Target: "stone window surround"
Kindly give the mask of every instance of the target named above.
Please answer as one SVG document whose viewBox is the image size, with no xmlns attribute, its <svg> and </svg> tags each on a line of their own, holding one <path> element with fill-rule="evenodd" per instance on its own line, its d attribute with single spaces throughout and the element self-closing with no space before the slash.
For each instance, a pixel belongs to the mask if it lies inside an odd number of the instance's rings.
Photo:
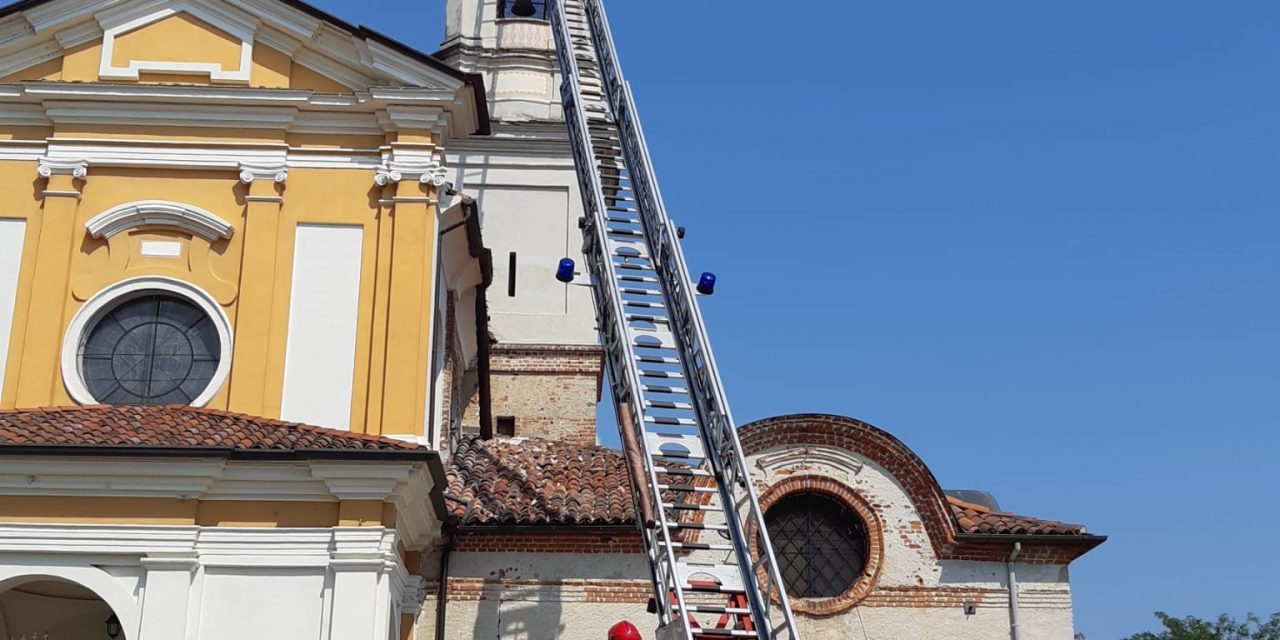
<svg viewBox="0 0 1280 640">
<path fill-rule="evenodd" d="M 98 404 L 82 378 L 78 351 L 82 342 L 102 315 L 119 304 L 140 296 L 158 294 L 175 295 L 190 302 L 205 313 L 217 328 L 221 351 L 219 364 L 207 388 L 190 405 L 199 408 L 207 404 L 226 382 L 229 377 L 232 353 L 233 337 L 230 320 L 213 297 L 195 285 L 173 278 L 161 276 L 141 276 L 120 281 L 93 295 L 74 316 L 64 336 L 61 354 L 61 366 L 64 385 L 72 399 L 78 403 L 87 405 Z"/>
<path fill-rule="evenodd" d="M 793 611 L 818 616 L 826 616 L 843 612 L 857 605 L 869 595 L 878 582 L 884 558 L 884 527 L 871 504 L 855 490 L 842 483 L 828 477 L 813 475 L 796 475 L 784 479 L 772 485 L 759 496 L 760 510 L 766 514 L 769 508 L 787 497 L 803 493 L 817 493 L 838 501 L 859 515 L 865 525 L 868 537 L 866 565 L 861 576 L 850 589 L 837 596 L 829 598 L 790 598 Z M 753 557 L 758 558 L 758 544 L 754 539 L 751 544 Z"/>
</svg>

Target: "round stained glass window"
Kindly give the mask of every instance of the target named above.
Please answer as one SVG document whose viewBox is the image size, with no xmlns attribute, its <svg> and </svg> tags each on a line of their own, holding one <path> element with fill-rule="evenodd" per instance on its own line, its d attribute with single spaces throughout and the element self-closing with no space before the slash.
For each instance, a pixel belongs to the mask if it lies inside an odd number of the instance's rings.
<svg viewBox="0 0 1280 640">
<path fill-rule="evenodd" d="M 127 299 L 104 312 L 88 331 L 78 354 L 82 378 L 91 395 L 98 403 L 131 405 L 150 404 L 189 404 L 207 390 L 215 375 L 221 358 L 222 348 L 217 327 L 200 307 L 176 295 L 152 294 Z"/>
</svg>

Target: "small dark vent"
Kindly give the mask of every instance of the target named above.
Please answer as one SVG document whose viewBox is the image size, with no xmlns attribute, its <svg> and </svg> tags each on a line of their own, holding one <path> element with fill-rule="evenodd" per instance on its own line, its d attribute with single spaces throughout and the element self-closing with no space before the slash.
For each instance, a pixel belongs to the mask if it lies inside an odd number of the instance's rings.
<svg viewBox="0 0 1280 640">
<path fill-rule="evenodd" d="M 509 416 L 499 416 L 496 420 L 497 436 L 502 437 L 515 437 L 515 428 L 516 422 L 515 417 Z"/>
</svg>

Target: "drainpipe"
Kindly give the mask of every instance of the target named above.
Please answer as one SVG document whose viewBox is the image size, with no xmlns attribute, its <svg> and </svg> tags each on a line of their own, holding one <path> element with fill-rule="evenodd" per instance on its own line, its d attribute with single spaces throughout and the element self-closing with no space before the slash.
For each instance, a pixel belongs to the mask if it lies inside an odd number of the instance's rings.
<svg viewBox="0 0 1280 640">
<path fill-rule="evenodd" d="M 449 562 L 453 545 L 451 541 L 442 549 L 439 570 L 439 585 L 437 597 L 436 620 L 436 627 L 435 640 L 445 640 L 448 600 L 448 578 Z"/>
<path fill-rule="evenodd" d="M 1015 563 L 1021 552 L 1021 542 L 1015 542 L 1013 549 L 1008 559 L 1007 566 L 1009 597 L 1010 632 L 1012 640 L 1020 640 L 1019 595 L 1019 591 L 1015 567 Z"/>
</svg>

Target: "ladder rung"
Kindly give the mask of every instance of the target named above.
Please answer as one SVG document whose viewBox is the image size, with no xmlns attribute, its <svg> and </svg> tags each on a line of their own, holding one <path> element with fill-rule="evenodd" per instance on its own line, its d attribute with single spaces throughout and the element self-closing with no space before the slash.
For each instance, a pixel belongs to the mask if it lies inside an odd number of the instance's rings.
<svg viewBox="0 0 1280 640">
<path fill-rule="evenodd" d="M 645 400 L 645 406 L 648 408 L 665 409 L 682 410 L 693 410 L 693 405 L 689 403 L 675 401 L 659 400 Z"/>
<path fill-rule="evenodd" d="M 657 473 L 663 473 L 674 476 L 710 477 L 713 477 L 713 473 L 702 469 L 696 469 L 684 467 L 677 467 L 655 466 L 653 470 Z"/>
<path fill-rule="evenodd" d="M 694 503 L 672 502 L 666 502 L 662 504 L 663 508 L 679 511 L 706 511 L 711 512 L 724 511 L 721 507 L 713 505 L 705 505 Z"/>
<path fill-rule="evenodd" d="M 750 615 L 750 610 L 748 609 L 729 607 L 718 605 L 709 605 L 701 604 L 693 605 L 687 604 L 683 610 L 687 612 L 698 613 L 711 613 L 733 615 Z M 677 604 L 673 609 L 681 610 Z"/>
<path fill-rule="evenodd" d="M 657 277 L 635 275 L 623 274 L 617 276 L 617 280 L 628 282 L 647 283 L 656 284 L 661 282 Z"/>
<path fill-rule="evenodd" d="M 672 523 L 667 526 L 668 529 L 691 530 L 724 531 L 729 530 L 727 525 L 721 525 L 698 523 Z"/>
<path fill-rule="evenodd" d="M 646 370 L 642 369 L 638 371 L 641 377 L 680 380 L 686 379 L 682 372 L 654 370 Z"/>
<path fill-rule="evenodd" d="M 757 631 L 736 630 L 726 629 L 700 629 L 693 631 L 693 637 L 697 640 L 703 638 L 759 638 Z"/>
<path fill-rule="evenodd" d="M 690 485 L 681 485 L 662 484 L 658 485 L 660 490 L 664 490 L 697 493 L 716 493 L 719 491 L 717 487 L 701 487 Z"/>
<path fill-rule="evenodd" d="M 684 387 L 664 385 L 654 384 L 642 384 L 643 390 L 652 393 L 659 393 L 675 395 L 689 394 L 688 389 Z"/>
<path fill-rule="evenodd" d="M 700 551 L 730 551 L 734 549 L 733 545 L 720 543 L 700 543 L 678 542 L 672 542 L 668 543 L 660 541 L 659 544 L 665 546 L 669 546 L 674 549 L 680 549 Z"/>
<path fill-rule="evenodd" d="M 661 297 L 662 293 L 658 291 L 646 289 L 630 287 L 624 287 L 619 289 L 622 293 L 636 295 L 643 295 Z"/>
<path fill-rule="evenodd" d="M 654 424 L 680 426 L 697 426 L 697 420 L 686 418 L 680 418 L 664 416 L 645 416 L 644 420 L 647 423 Z"/>
</svg>

